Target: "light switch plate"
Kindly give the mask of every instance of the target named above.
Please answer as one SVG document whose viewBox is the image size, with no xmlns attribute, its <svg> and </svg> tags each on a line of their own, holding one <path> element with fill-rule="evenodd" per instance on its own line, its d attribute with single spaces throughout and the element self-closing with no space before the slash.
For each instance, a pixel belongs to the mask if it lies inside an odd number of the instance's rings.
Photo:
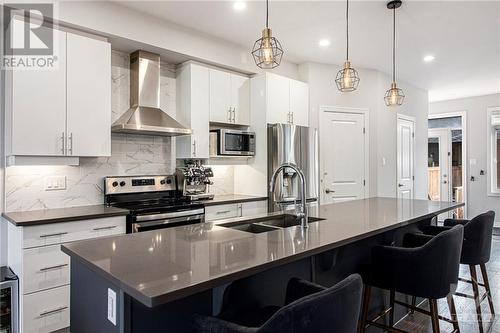
<svg viewBox="0 0 500 333">
<path fill-rule="evenodd" d="M 44 178 L 45 182 L 45 191 L 61 190 L 65 190 L 66 188 L 66 176 L 48 176 Z"/>
<path fill-rule="evenodd" d="M 112 324 L 116 326 L 116 292 L 108 287 L 108 311 L 107 318 Z"/>
</svg>

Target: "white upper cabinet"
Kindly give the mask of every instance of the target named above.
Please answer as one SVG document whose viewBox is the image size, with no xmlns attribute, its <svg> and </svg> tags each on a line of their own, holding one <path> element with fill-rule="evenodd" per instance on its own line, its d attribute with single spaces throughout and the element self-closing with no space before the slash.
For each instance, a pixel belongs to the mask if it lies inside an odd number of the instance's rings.
<svg viewBox="0 0 500 333">
<path fill-rule="evenodd" d="M 233 108 L 233 123 L 248 126 L 250 123 L 250 78 L 239 75 L 231 74 L 231 104 Z"/>
<path fill-rule="evenodd" d="M 177 149 L 176 150 L 177 158 L 186 159 L 194 158 L 199 159 L 209 159 L 209 97 L 210 93 L 209 86 L 210 77 L 208 68 L 193 63 L 189 63 L 179 68 L 177 72 L 177 112 L 176 117 L 179 122 L 192 129 L 193 133 L 189 136 L 181 136 L 176 138 Z"/>
<path fill-rule="evenodd" d="M 67 37 L 67 111 L 68 155 L 77 156 L 111 156 L 111 134 L 110 130 L 111 124 L 111 68 L 110 64 L 111 50 L 109 43 L 69 33 Z"/>
<path fill-rule="evenodd" d="M 290 80 L 290 106 L 291 120 L 293 124 L 303 126 L 309 126 L 309 88 L 307 84 L 303 82 L 295 80 Z"/>
<path fill-rule="evenodd" d="M 54 35 L 57 40 L 55 52 L 57 63 L 54 69 L 16 70 L 8 71 L 7 80 L 12 80 L 5 85 L 12 90 L 7 92 L 6 115 L 6 154 L 15 164 L 27 157 L 39 158 L 29 162 L 37 164 L 58 163 L 54 158 L 66 157 L 68 162 L 73 160 L 67 157 L 92 156 L 109 156 L 111 152 L 111 135 L 110 131 L 111 109 L 111 63 L 110 44 L 105 41 L 82 36 L 58 30 L 53 30 Z M 46 26 L 40 29 L 52 30 Z"/>
<path fill-rule="evenodd" d="M 13 70 L 7 73 L 11 79 L 11 92 L 6 94 L 8 102 L 7 111 L 7 119 L 6 134 L 7 148 L 6 155 L 57 156 L 64 156 L 65 152 L 66 110 L 66 34 L 56 30 L 54 36 L 58 41 L 60 52 L 55 53 L 58 57 L 58 67 L 50 70 Z M 44 26 L 39 29 L 49 29 Z"/>
<path fill-rule="evenodd" d="M 307 83 L 270 73 L 265 73 L 265 80 L 266 88 L 264 89 L 266 96 L 266 113 L 267 123 L 286 123 L 303 126 L 309 126 L 309 89 Z"/>
<path fill-rule="evenodd" d="M 232 123 L 233 116 L 231 102 L 231 73 L 220 71 L 221 70 L 210 69 L 209 74 L 210 78 L 209 82 L 210 100 L 210 121 L 222 123 Z"/>
<path fill-rule="evenodd" d="M 244 76 L 231 73 L 215 69 L 209 69 L 210 77 L 209 83 L 210 97 L 210 121 L 220 123 L 244 125 L 248 127 L 250 120 L 250 89 L 249 78 Z"/>
</svg>

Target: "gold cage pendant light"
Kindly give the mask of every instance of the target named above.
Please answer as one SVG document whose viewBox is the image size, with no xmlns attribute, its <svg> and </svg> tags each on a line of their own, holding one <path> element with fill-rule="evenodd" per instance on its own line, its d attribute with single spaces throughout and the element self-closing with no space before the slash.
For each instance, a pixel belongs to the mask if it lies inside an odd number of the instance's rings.
<svg viewBox="0 0 500 333">
<path fill-rule="evenodd" d="M 398 106 L 402 105 L 405 98 L 405 95 L 402 89 L 398 88 L 396 82 L 395 68 L 396 48 L 395 44 L 396 42 L 396 9 L 402 6 L 402 0 L 395 0 L 391 1 L 387 4 L 387 8 L 393 11 L 393 29 L 392 66 L 392 81 L 391 88 L 386 91 L 384 99 L 386 106 Z"/>
<path fill-rule="evenodd" d="M 357 70 L 351 67 L 351 63 L 349 59 L 349 0 L 346 0 L 346 60 L 342 69 L 338 71 L 335 81 L 337 88 L 342 92 L 351 92 L 356 90 L 359 84 L 360 80 Z"/>
<path fill-rule="evenodd" d="M 272 36 L 272 31 L 269 27 L 269 0 L 266 0 L 266 26 L 262 32 L 262 37 L 255 42 L 251 53 L 257 66 L 263 69 L 272 69 L 279 66 L 281 62 L 283 54 L 283 49 L 280 42 L 276 38 Z"/>
</svg>

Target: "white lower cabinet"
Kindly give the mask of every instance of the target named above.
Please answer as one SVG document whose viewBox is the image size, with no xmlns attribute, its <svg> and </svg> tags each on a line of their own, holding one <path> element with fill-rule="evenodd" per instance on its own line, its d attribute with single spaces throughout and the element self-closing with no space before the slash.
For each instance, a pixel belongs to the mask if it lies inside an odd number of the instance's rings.
<svg viewBox="0 0 500 333">
<path fill-rule="evenodd" d="M 267 213 L 268 209 L 267 204 L 267 200 L 262 200 L 258 201 L 254 201 L 250 202 L 227 204 L 223 204 L 205 207 L 205 220 L 208 222 L 237 217 L 257 215 Z"/>
<path fill-rule="evenodd" d="M 20 305 L 20 333 L 44 333 L 52 332 L 66 328 L 70 326 L 70 257 L 61 251 L 61 245 L 68 242 L 114 235 L 125 234 L 126 230 L 126 216 L 118 216 L 58 223 L 21 227 L 17 227 L 9 223 L 8 228 L 8 259 L 9 265 L 19 277 Z"/>
<path fill-rule="evenodd" d="M 47 333 L 62 329 L 70 326 L 70 285 L 63 286 L 23 296 L 23 314 L 22 319 L 23 333 Z"/>
</svg>

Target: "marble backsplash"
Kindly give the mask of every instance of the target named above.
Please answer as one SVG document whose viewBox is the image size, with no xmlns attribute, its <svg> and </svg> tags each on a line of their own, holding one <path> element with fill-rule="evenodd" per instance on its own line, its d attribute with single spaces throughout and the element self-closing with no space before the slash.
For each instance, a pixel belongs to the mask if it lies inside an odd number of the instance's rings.
<svg viewBox="0 0 500 333">
<path fill-rule="evenodd" d="M 6 204 L 5 211 L 22 211 L 49 208 L 56 208 L 97 204 L 103 203 L 103 178 L 107 176 L 127 175 L 162 174 L 172 174 L 175 170 L 175 139 L 166 137 L 122 134 L 112 134 L 112 153 L 111 157 L 87 158 L 80 158 L 80 166 L 16 166 L 7 168 L 5 174 L 5 196 Z M 129 108 L 129 58 L 128 54 L 112 51 L 112 123 Z M 175 66 L 169 64 L 161 63 L 161 93 L 160 102 L 162 110 L 175 117 L 176 100 Z M 215 185 L 211 187 L 211 192 L 219 194 L 231 194 L 234 186 L 234 172 L 231 166 L 216 166 L 214 181 Z M 45 182 L 47 176 L 66 176 L 66 190 L 45 191 Z"/>
</svg>

